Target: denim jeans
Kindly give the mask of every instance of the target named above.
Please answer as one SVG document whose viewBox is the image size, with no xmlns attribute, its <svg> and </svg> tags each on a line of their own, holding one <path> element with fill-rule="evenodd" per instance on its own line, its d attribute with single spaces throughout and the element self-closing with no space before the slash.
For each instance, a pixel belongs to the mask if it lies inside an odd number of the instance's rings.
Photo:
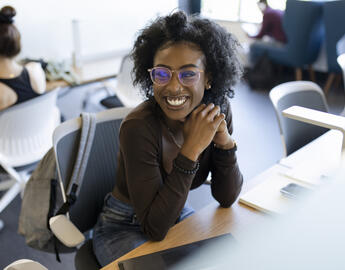
<svg viewBox="0 0 345 270">
<path fill-rule="evenodd" d="M 101 266 L 105 266 L 106 265 L 147 241 L 148 239 L 142 231 L 132 207 L 118 200 L 110 193 L 106 195 L 103 209 L 94 228 L 93 243 L 94 252 Z M 193 209 L 185 206 L 177 222 L 179 222 L 193 213 Z"/>
</svg>

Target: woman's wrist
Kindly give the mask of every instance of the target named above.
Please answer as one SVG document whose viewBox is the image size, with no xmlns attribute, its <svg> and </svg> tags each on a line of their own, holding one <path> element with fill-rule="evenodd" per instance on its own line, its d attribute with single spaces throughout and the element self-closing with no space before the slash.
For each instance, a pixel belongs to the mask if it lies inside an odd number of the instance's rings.
<svg viewBox="0 0 345 270">
<path fill-rule="evenodd" d="M 180 150 L 180 153 L 184 156 L 193 161 L 198 161 L 196 160 L 200 157 L 199 156 L 203 150 L 198 147 L 197 145 L 188 143 L 189 142 L 184 142 Z"/>
<path fill-rule="evenodd" d="M 224 150 L 230 150 L 234 148 L 235 148 L 236 144 L 234 140 L 232 139 L 230 139 L 229 142 L 223 145 L 215 143 L 214 142 L 214 147 Z"/>
<path fill-rule="evenodd" d="M 189 159 L 193 161 L 197 161 L 198 157 L 199 157 L 199 153 L 196 151 L 192 151 L 187 149 L 189 148 L 184 148 L 183 145 L 180 151 L 180 155 L 181 154 Z"/>
</svg>

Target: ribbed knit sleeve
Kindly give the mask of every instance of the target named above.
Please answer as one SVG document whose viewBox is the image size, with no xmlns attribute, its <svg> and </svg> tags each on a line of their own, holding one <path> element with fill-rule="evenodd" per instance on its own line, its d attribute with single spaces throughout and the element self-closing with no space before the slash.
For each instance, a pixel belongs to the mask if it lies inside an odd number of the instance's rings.
<svg viewBox="0 0 345 270">
<path fill-rule="evenodd" d="M 212 176 L 211 185 L 211 189 L 213 197 L 219 202 L 222 207 L 230 207 L 234 203 L 238 196 L 241 190 L 243 182 L 243 177 L 240 171 L 237 161 L 236 153 L 233 149 L 229 150 L 225 150 L 217 148 L 213 145 L 211 145 L 211 172 Z M 226 113 L 226 118 L 228 129 L 231 135 L 233 131 L 233 126 L 231 108 L 229 102 L 228 109 Z"/>
</svg>

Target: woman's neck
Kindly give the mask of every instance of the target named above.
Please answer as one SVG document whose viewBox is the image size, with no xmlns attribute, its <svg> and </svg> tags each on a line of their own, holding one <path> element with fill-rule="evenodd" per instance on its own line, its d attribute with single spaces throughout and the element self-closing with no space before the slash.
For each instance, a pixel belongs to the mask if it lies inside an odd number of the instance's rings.
<svg viewBox="0 0 345 270">
<path fill-rule="evenodd" d="M 183 135 L 183 126 L 184 126 L 183 122 L 176 120 L 172 120 L 166 117 L 165 118 L 164 120 L 169 133 L 174 143 L 175 143 L 180 149 L 182 145 L 184 140 Z"/>
<path fill-rule="evenodd" d="M 164 119 L 168 128 L 174 133 L 178 133 L 183 131 L 183 122 L 176 120 L 172 120 L 165 116 Z"/>
<path fill-rule="evenodd" d="M 22 68 L 14 59 L 10 58 L 0 57 L 0 77 L 3 78 L 13 78 L 19 76 L 22 70 Z"/>
</svg>

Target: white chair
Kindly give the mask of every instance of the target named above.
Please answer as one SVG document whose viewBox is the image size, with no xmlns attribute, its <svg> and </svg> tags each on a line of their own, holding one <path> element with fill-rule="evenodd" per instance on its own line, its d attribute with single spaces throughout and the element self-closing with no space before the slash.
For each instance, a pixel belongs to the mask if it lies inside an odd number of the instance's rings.
<svg viewBox="0 0 345 270">
<path fill-rule="evenodd" d="M 328 106 L 322 89 L 315 83 L 307 81 L 294 81 L 281 84 L 275 87 L 270 91 L 269 96 L 275 110 L 277 118 L 284 151 L 284 156 L 287 156 L 298 149 L 327 131 L 327 129 L 286 118 L 282 115 L 282 111 L 294 105 L 301 106 L 325 112 L 328 112 Z"/>
<path fill-rule="evenodd" d="M 119 73 L 116 78 L 116 84 L 114 85 L 107 82 L 104 83 L 105 85 L 115 96 L 111 96 L 101 101 L 102 104 L 108 108 L 119 107 L 121 104 L 126 107 L 135 107 L 146 99 L 140 92 L 139 88 L 133 86 L 133 80 L 131 74 L 134 64 L 129 55 L 125 55 L 122 61 Z"/>
<path fill-rule="evenodd" d="M 35 98 L 19 104 L 0 112 L 0 166 L 5 170 L 10 179 L 0 183 L 0 190 L 7 190 L 0 200 L 0 214 L 8 204 L 15 198 L 17 194 L 24 190 L 25 184 L 29 177 L 29 169 L 27 165 L 32 164 L 40 160 L 44 155 L 52 146 L 52 135 L 55 128 L 60 122 L 60 113 L 56 105 L 58 88 Z"/>
<path fill-rule="evenodd" d="M 4 270 L 49 270 L 38 262 L 27 259 L 21 259 L 19 260 L 18 260 L 5 267 Z"/>
</svg>

